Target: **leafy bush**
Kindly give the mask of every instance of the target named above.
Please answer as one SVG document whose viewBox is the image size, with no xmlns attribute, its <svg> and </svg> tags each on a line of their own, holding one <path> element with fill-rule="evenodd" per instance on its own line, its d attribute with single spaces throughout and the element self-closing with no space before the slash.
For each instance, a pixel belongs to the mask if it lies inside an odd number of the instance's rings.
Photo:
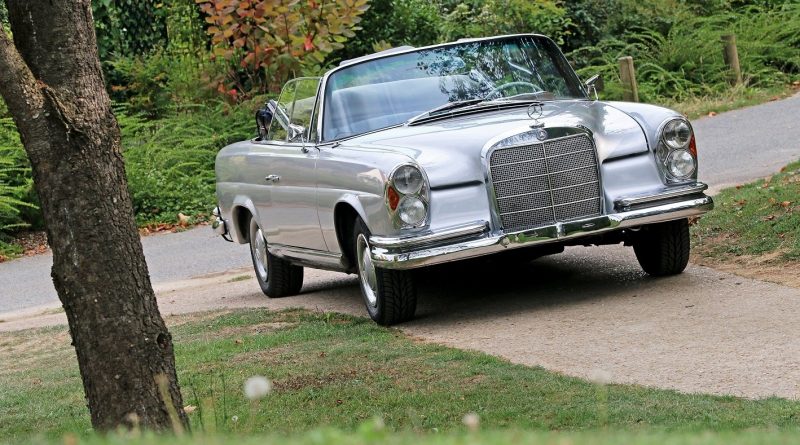
<svg viewBox="0 0 800 445">
<path fill-rule="evenodd" d="M 31 222 L 36 223 L 41 223 L 41 218 L 38 213 L 37 202 L 27 156 L 22 146 L 14 123 L 10 118 L 2 117 L 0 121 L 0 241 L 11 233 L 25 227 L 29 227 Z"/>
<path fill-rule="evenodd" d="M 122 109 L 117 111 L 121 129 L 127 176 L 138 223 L 176 222 L 178 213 L 201 217 L 205 216 L 215 204 L 215 183 L 214 164 L 217 153 L 224 145 L 251 137 L 256 129 L 251 119 L 256 106 L 253 102 L 235 108 L 221 103 L 211 107 L 197 106 L 195 110 L 182 112 L 154 121 L 148 121 L 138 116 L 127 116 Z"/>
<path fill-rule="evenodd" d="M 284 81 L 292 77 L 296 77 L 305 69 L 323 63 L 327 54 L 342 47 L 342 42 L 353 36 L 361 15 L 368 9 L 367 0 L 288 1 L 282 0 L 196 0 L 212 25 L 207 29 L 215 46 L 214 53 L 230 63 L 230 69 L 225 79 L 220 80 L 218 87 L 221 92 L 233 90 L 233 94 L 275 92 L 279 91 Z"/>
<path fill-rule="evenodd" d="M 145 54 L 156 48 L 165 46 L 167 33 L 163 3 L 156 0 L 92 0 L 92 10 L 94 19 L 98 50 L 101 60 L 105 60 L 113 55 L 120 56 L 124 55 L 128 56 Z"/>
<path fill-rule="evenodd" d="M 548 35 L 557 41 L 561 41 L 561 33 L 569 22 L 566 12 L 556 1 L 548 0 L 533 1 L 527 0 L 487 0 L 476 4 L 468 2 L 456 4 L 446 15 L 441 36 L 444 40 L 452 40 L 465 37 L 479 37 L 495 35 L 535 32 Z"/>
<path fill-rule="evenodd" d="M 667 35 L 651 30 L 644 30 L 628 35 L 625 40 L 608 37 L 596 45 L 580 49 L 568 54 L 575 64 L 582 67 L 577 71 L 584 77 L 600 72 L 606 80 L 605 98 L 616 99 L 621 98 L 617 59 L 622 56 L 633 56 L 635 63 L 640 99 L 645 102 L 659 102 L 664 99 L 685 100 L 693 97 L 718 95 L 729 90 L 729 70 L 723 61 L 721 35 L 733 33 L 737 34 L 740 62 L 747 86 L 764 88 L 787 83 L 791 75 L 800 73 L 800 4 L 787 4 L 778 9 L 752 6 L 732 12 L 707 16 L 693 15 L 691 10 L 687 8 L 677 14 L 684 18 L 672 24 Z"/>
<path fill-rule="evenodd" d="M 187 53 L 159 49 L 148 56 L 131 56 L 114 58 L 105 63 L 106 79 L 113 102 L 126 103 L 126 112 L 130 114 L 139 114 L 151 119 L 157 119 L 179 109 L 185 104 L 195 104 L 219 97 L 211 87 L 211 78 L 215 72 L 220 72 L 217 66 L 202 54 Z"/>
<path fill-rule="evenodd" d="M 359 25 L 360 29 L 355 32 L 355 36 L 346 43 L 343 48 L 332 53 L 330 60 L 345 60 L 365 55 L 386 47 L 396 47 L 405 45 L 420 46 L 426 46 L 440 41 L 439 32 L 444 20 L 437 3 L 426 0 L 371 0 L 369 9 L 365 12 Z"/>
</svg>

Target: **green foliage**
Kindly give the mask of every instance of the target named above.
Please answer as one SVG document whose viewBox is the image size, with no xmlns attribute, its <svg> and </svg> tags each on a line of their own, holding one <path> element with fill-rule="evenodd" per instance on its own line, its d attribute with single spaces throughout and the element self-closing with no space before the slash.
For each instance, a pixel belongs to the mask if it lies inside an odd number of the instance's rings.
<svg viewBox="0 0 800 445">
<path fill-rule="evenodd" d="M 481 37 L 494 35 L 524 33 L 534 32 L 548 35 L 560 43 L 562 30 L 568 25 L 569 19 L 566 15 L 566 11 L 554 0 L 487 0 L 474 5 L 467 3 L 459 3 L 447 12 L 441 34 L 442 40 L 453 40 L 465 37 Z"/>
<path fill-rule="evenodd" d="M 147 56 L 116 57 L 106 62 L 106 79 L 113 102 L 125 103 L 127 114 L 139 114 L 150 119 L 158 119 L 181 108 L 185 104 L 196 104 L 218 97 L 215 91 L 210 88 L 210 74 L 217 69 L 216 65 L 205 58 L 202 53 L 198 54 L 158 49 Z"/>
<path fill-rule="evenodd" d="M 165 46 L 167 35 L 163 2 L 155 0 L 92 0 L 92 10 L 95 23 L 98 51 L 101 60 L 105 60 L 112 55 L 124 55 L 128 56 L 146 54 L 156 48 Z"/>
<path fill-rule="evenodd" d="M 369 9 L 363 14 L 363 19 L 359 25 L 361 29 L 356 31 L 356 35 L 345 44 L 343 48 L 334 52 L 331 56 L 331 60 L 344 60 L 359 57 L 387 47 L 396 47 L 405 45 L 424 46 L 440 41 L 439 33 L 444 20 L 437 3 L 427 0 L 371 0 Z"/>
<path fill-rule="evenodd" d="M 800 4 L 795 3 L 776 9 L 751 6 L 737 11 L 706 16 L 694 14 L 686 6 L 674 13 L 680 19 L 671 24 L 666 34 L 650 29 L 628 34 L 625 39 L 607 38 L 595 45 L 582 48 L 568 54 L 575 64 L 582 67 L 578 71 L 583 78 L 595 73 L 603 74 L 606 84 L 605 98 L 616 99 L 621 97 L 617 59 L 622 56 L 633 56 L 641 101 L 658 103 L 666 99 L 685 100 L 699 96 L 718 96 L 729 90 L 729 71 L 723 60 L 721 35 L 733 33 L 737 35 L 740 60 L 747 87 L 766 88 L 788 83 L 790 76 L 800 74 Z"/>
<path fill-rule="evenodd" d="M 215 203 L 215 186 L 214 163 L 218 150 L 227 144 L 252 137 L 255 128 L 251 118 L 257 106 L 253 102 L 234 108 L 221 103 L 211 107 L 198 106 L 191 110 L 187 105 L 184 110 L 154 121 L 149 121 L 140 116 L 125 114 L 125 110 L 118 110 L 117 114 L 122 132 L 122 140 L 128 180 L 138 224 L 159 222 L 176 222 L 178 213 L 204 218 Z"/>
<path fill-rule="evenodd" d="M 0 242 L 10 233 L 30 226 L 30 222 L 40 222 L 29 162 L 21 143 L 13 121 L 9 118 L 0 118 Z"/>
<path fill-rule="evenodd" d="M 196 0 L 211 26 L 206 30 L 211 37 L 215 55 L 229 62 L 229 73 L 217 83 L 220 92 L 230 92 L 232 96 L 244 97 L 248 93 L 278 92 L 285 80 L 301 75 L 304 68 L 314 68 L 324 62 L 327 55 L 336 49 L 340 49 L 348 38 L 353 37 L 362 14 L 369 8 L 367 0 L 286 1 L 282 0 Z"/>
</svg>

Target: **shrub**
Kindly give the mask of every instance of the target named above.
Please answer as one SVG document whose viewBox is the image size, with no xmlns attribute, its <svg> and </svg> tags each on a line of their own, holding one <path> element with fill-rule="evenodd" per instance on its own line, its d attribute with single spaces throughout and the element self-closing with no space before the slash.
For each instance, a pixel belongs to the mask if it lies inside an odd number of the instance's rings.
<svg viewBox="0 0 800 445">
<path fill-rule="evenodd" d="M 19 229 L 29 227 L 31 222 L 41 224 L 41 217 L 36 206 L 37 200 L 33 186 L 30 166 L 25 152 L 20 141 L 15 125 L 10 118 L 4 117 L 0 119 L 0 241 Z"/>
<path fill-rule="evenodd" d="M 442 36 L 444 40 L 453 40 L 464 37 L 481 37 L 495 35 L 535 32 L 546 34 L 561 44 L 562 32 L 569 22 L 566 12 L 556 1 L 548 0 L 531 1 L 527 0 L 487 0 L 476 4 L 466 2 L 455 5 L 447 13 L 442 30 Z"/>
<path fill-rule="evenodd" d="M 270 0 L 196 0 L 212 25 L 207 30 L 212 37 L 215 54 L 230 63 L 226 76 L 218 82 L 218 88 L 221 92 L 232 91 L 239 96 L 245 96 L 250 93 L 278 92 L 286 79 L 294 77 L 304 69 L 323 63 L 327 54 L 342 47 L 342 43 L 353 36 L 361 15 L 368 9 L 367 0 L 328 0 L 324 1 Z"/>
<path fill-rule="evenodd" d="M 138 116 L 127 116 L 124 110 L 116 110 L 121 128 L 126 170 L 137 222 L 143 224 L 158 222 L 176 222 L 178 213 L 204 218 L 215 205 L 215 181 L 214 164 L 217 152 L 225 145 L 253 136 L 255 129 L 252 119 L 255 102 L 235 107 L 219 103 L 212 107 L 198 106 L 193 111 L 185 111 L 154 121 L 148 121 Z"/>
<path fill-rule="evenodd" d="M 708 16 L 692 15 L 690 10 L 685 9 L 681 20 L 675 21 L 666 35 L 648 29 L 629 34 L 626 39 L 606 38 L 596 45 L 579 49 L 568 55 L 580 68 L 578 73 L 584 77 L 601 72 L 606 80 L 605 98 L 616 99 L 621 97 L 617 60 L 620 56 L 633 56 L 636 66 L 636 73 L 641 100 L 645 102 L 659 102 L 664 99 L 683 100 L 698 96 L 718 95 L 729 90 L 729 71 L 723 60 L 721 39 L 722 34 L 736 33 L 741 65 L 747 86 L 763 88 L 786 84 L 790 77 L 800 72 L 800 10 L 800 4 L 787 4 L 777 9 L 753 6 L 731 12 Z"/>
<path fill-rule="evenodd" d="M 218 95 L 211 87 L 211 79 L 219 70 L 216 64 L 211 62 L 202 52 L 196 54 L 164 50 L 159 49 L 148 56 L 131 56 L 115 58 L 104 63 L 107 83 L 113 102 L 126 104 L 125 113 L 141 115 L 150 119 L 157 119 L 179 109 L 186 104 L 190 105 L 213 99 Z"/>
<path fill-rule="evenodd" d="M 361 30 L 356 31 L 355 36 L 346 43 L 343 48 L 331 54 L 331 60 L 345 60 L 365 55 L 386 47 L 395 47 L 405 45 L 424 46 L 436 43 L 440 40 L 439 33 L 444 20 L 437 3 L 426 0 L 371 0 L 369 9 L 364 14 L 360 26 Z"/>
<path fill-rule="evenodd" d="M 156 48 L 165 46 L 167 35 L 163 3 L 156 0 L 92 0 L 92 8 L 99 55 L 102 61 L 114 55 L 119 56 L 125 56 L 145 54 Z"/>
</svg>

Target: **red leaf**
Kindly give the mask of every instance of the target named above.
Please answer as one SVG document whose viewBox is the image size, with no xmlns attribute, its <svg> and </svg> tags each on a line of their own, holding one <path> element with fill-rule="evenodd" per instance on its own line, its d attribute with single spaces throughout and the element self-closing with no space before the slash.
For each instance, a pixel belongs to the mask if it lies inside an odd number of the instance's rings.
<svg viewBox="0 0 800 445">
<path fill-rule="evenodd" d="M 311 34 L 307 34 L 305 40 L 304 44 L 304 48 L 306 51 L 310 51 L 314 48 L 313 39 Z"/>
</svg>

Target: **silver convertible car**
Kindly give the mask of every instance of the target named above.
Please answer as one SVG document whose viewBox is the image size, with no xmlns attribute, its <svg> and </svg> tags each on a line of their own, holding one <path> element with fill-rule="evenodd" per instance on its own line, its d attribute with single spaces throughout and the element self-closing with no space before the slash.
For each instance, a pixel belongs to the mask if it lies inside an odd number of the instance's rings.
<svg viewBox="0 0 800 445">
<path fill-rule="evenodd" d="M 413 269 L 505 252 L 528 258 L 561 252 L 565 246 L 619 244 L 631 245 L 643 270 L 654 276 L 678 274 L 686 267 L 689 255 L 688 218 L 713 209 L 712 199 L 704 194 L 707 186 L 697 180 L 697 148 L 691 124 L 678 112 L 648 104 L 597 101 L 594 78 L 582 83 L 556 44 L 546 36 L 527 34 L 460 41 L 422 48 L 402 47 L 343 62 L 320 78 L 296 78 L 285 85 L 279 97 L 255 113 L 259 137 L 227 146 L 219 152 L 216 163 L 218 205 L 212 228 L 228 240 L 249 244 L 257 279 L 267 297 L 280 297 L 300 293 L 304 266 L 358 274 L 362 296 L 371 319 L 384 326 L 412 319 L 418 301 Z"/>
</svg>

